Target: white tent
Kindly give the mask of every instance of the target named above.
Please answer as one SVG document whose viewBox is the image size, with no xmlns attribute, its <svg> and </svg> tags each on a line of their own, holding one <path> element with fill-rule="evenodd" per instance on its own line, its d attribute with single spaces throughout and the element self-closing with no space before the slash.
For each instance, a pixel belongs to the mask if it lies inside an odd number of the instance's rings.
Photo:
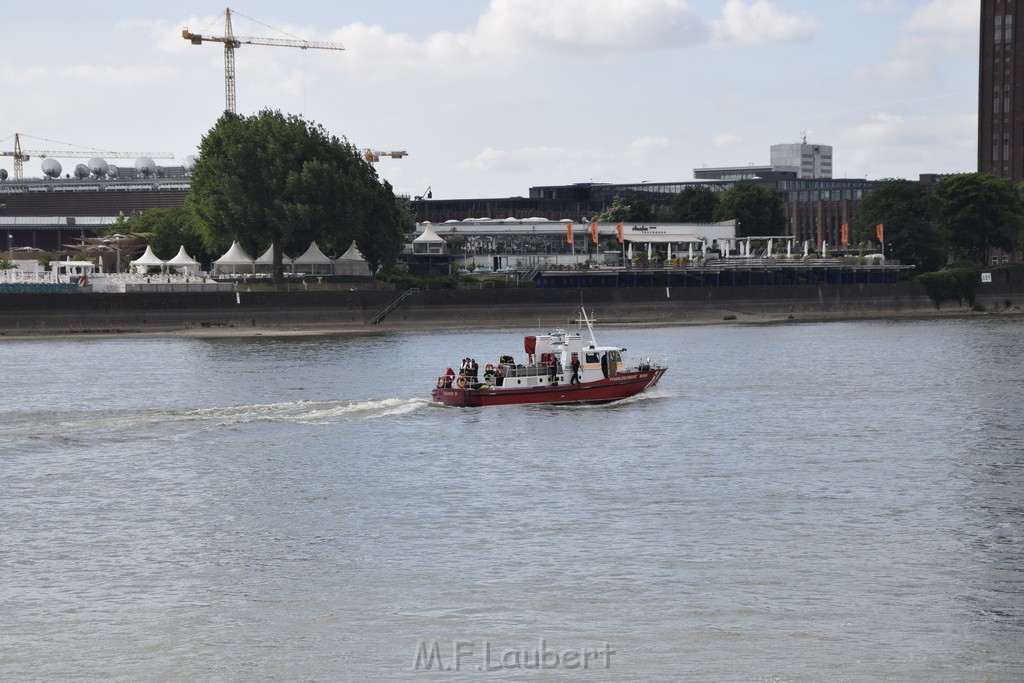
<svg viewBox="0 0 1024 683">
<path fill-rule="evenodd" d="M 369 266 L 353 241 L 348 250 L 334 261 L 334 275 L 369 277 L 372 275 Z"/>
<path fill-rule="evenodd" d="M 439 255 L 445 253 L 446 242 L 432 228 L 430 224 L 424 224 L 424 229 L 422 234 L 417 237 L 412 241 L 413 253 L 420 255 Z"/>
<path fill-rule="evenodd" d="M 235 241 L 227 252 L 218 259 L 213 262 L 213 274 L 222 274 L 227 273 L 234 274 L 241 270 L 241 272 L 254 273 L 254 261 L 241 247 L 239 243 Z"/>
<path fill-rule="evenodd" d="M 198 273 L 200 266 L 199 262 L 188 255 L 183 245 L 181 245 L 176 256 L 166 262 L 166 266 L 180 269 L 180 272 L 187 274 L 192 273 Z"/>
<path fill-rule="evenodd" d="M 165 262 L 157 257 L 153 252 L 151 246 L 147 245 L 145 252 L 137 259 L 130 261 L 130 265 L 132 269 L 141 272 L 145 272 L 148 267 L 157 267 L 164 268 Z"/>
<path fill-rule="evenodd" d="M 324 275 L 330 274 L 332 263 L 331 259 L 322 252 L 314 240 L 304 253 L 293 260 L 293 268 L 294 272 L 299 273 L 317 274 Z"/>
<path fill-rule="evenodd" d="M 273 264 L 273 244 L 266 251 L 255 260 L 255 264 L 256 272 L 263 273 L 268 273 L 272 272 Z M 282 266 L 286 272 L 290 271 L 294 260 L 286 254 L 282 253 Z"/>
</svg>

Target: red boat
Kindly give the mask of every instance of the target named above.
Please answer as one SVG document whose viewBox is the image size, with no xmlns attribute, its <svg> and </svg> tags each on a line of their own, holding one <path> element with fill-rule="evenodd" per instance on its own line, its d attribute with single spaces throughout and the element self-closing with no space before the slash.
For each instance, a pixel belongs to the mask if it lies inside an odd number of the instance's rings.
<svg viewBox="0 0 1024 683">
<path fill-rule="evenodd" d="M 432 401 L 448 405 L 469 407 L 521 404 L 562 404 L 605 403 L 627 398 L 654 386 L 668 369 L 664 358 L 646 358 L 628 367 L 621 357 L 626 348 L 597 345 L 591 322 L 582 309 L 580 322 L 586 324 L 591 338 L 586 343 L 580 334 L 557 330 L 546 335 L 526 336 L 524 340 L 525 363 L 517 363 L 511 355 L 503 355 L 496 364 L 485 364 L 482 369 L 471 359 L 464 360 L 458 374 L 451 367 L 438 378 L 436 387 L 432 392 Z"/>
</svg>

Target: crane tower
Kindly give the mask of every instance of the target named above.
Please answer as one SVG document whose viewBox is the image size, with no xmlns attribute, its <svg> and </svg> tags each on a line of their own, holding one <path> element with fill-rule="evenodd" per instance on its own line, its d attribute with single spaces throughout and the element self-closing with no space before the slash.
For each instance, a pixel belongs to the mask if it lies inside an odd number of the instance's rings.
<svg viewBox="0 0 1024 683">
<path fill-rule="evenodd" d="M 224 50 L 226 111 L 236 114 L 235 63 L 234 51 L 243 44 L 285 47 L 293 47 L 304 49 L 345 50 L 344 46 L 338 43 L 309 41 L 294 39 L 281 39 L 237 36 L 233 33 L 230 7 L 225 10 L 225 28 L 223 36 L 208 36 L 189 32 L 186 26 L 182 31 L 182 37 L 199 46 L 204 41 L 224 43 Z"/>
</svg>

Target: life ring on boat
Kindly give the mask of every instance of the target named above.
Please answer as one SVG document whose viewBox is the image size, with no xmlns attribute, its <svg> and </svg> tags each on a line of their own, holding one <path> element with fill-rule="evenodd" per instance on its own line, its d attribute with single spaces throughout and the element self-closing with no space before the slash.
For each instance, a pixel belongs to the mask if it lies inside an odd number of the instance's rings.
<svg viewBox="0 0 1024 683">
<path fill-rule="evenodd" d="M 466 384 L 466 378 L 463 374 L 461 377 L 460 375 L 457 381 L 457 384 L 459 388 L 465 388 Z"/>
<path fill-rule="evenodd" d="M 445 383 L 445 379 L 444 376 L 439 376 L 438 380 L 437 381 L 437 388 L 443 388 Z"/>
</svg>

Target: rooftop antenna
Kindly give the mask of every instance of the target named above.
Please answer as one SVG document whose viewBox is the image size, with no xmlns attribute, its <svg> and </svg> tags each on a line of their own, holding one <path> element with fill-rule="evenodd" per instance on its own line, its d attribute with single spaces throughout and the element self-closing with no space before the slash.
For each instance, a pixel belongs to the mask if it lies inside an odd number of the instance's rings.
<svg viewBox="0 0 1024 683">
<path fill-rule="evenodd" d="M 803 130 L 801 132 L 802 144 L 807 144 L 807 139 L 808 135 L 812 132 L 809 130 Z"/>
</svg>

